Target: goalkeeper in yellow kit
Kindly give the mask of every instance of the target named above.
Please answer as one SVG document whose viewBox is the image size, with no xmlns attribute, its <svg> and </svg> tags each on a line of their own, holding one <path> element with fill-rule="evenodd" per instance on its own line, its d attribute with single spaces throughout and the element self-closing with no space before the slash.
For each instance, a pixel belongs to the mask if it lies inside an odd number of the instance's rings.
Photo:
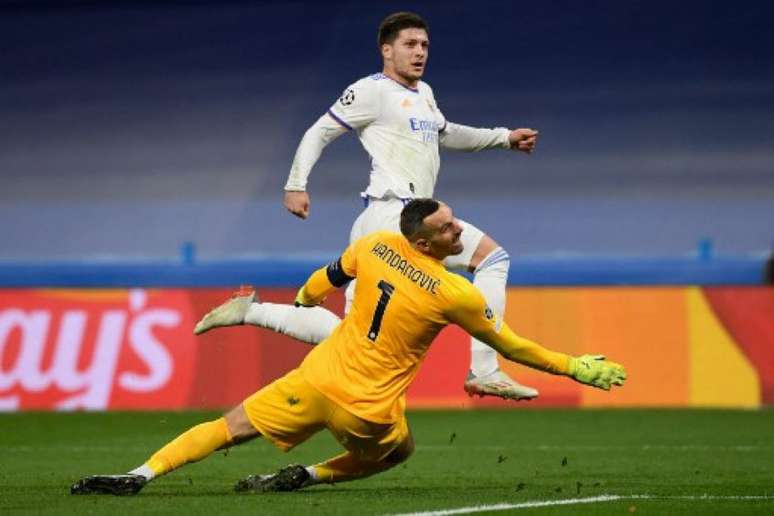
<svg viewBox="0 0 774 516">
<path fill-rule="evenodd" d="M 318 305 L 330 293 L 357 277 L 353 308 L 328 338 L 316 346 L 296 369 L 252 395 L 222 418 L 191 428 L 151 456 L 145 464 L 127 474 L 87 476 L 70 487 L 73 494 L 135 494 L 150 480 L 190 462 L 199 461 L 213 452 L 263 435 L 286 452 L 326 427 L 346 450 L 343 454 L 313 466 L 291 465 L 272 475 L 252 475 L 236 483 L 236 491 L 290 491 L 318 483 L 328 483 L 359 479 L 388 469 L 408 459 L 414 446 L 404 412 L 406 391 L 436 335 L 448 324 L 455 323 L 511 360 L 551 373 L 569 376 L 582 383 L 608 390 L 614 385 L 623 385 L 626 375 L 623 367 L 596 355 L 573 357 L 546 349 L 513 333 L 487 306 L 482 295 L 467 279 L 447 271 L 440 261 L 462 251 L 461 227 L 448 206 L 431 199 L 414 199 L 406 205 L 401 215 L 401 233 L 376 232 L 354 242 L 337 261 L 314 272 L 299 292 L 295 303 L 306 306 Z"/>
</svg>

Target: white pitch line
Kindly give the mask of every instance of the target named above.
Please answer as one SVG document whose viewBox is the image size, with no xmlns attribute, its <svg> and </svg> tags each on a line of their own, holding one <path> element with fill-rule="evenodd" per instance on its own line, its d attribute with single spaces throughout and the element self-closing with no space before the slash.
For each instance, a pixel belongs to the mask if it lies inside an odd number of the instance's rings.
<svg viewBox="0 0 774 516">
<path fill-rule="evenodd" d="M 662 496 L 656 495 L 625 495 L 620 498 L 625 499 L 635 499 L 658 500 L 677 500 L 700 501 L 704 500 L 719 501 L 727 501 L 774 500 L 774 495 L 714 495 L 704 494 L 702 495 L 666 495 Z"/>
<path fill-rule="evenodd" d="M 774 449 L 774 446 L 744 445 L 669 445 L 647 444 L 629 446 L 619 445 L 549 445 L 545 444 L 523 445 L 472 445 L 462 444 L 458 445 L 452 444 L 426 445 L 418 444 L 415 448 L 420 451 L 470 450 L 485 450 L 505 451 L 509 450 L 552 451 L 582 451 L 613 450 L 670 451 L 686 452 L 701 451 L 725 451 L 748 452 L 766 451 Z"/>
<path fill-rule="evenodd" d="M 83 452 L 108 452 L 117 451 L 140 452 L 149 452 L 148 447 L 136 446 L 104 445 L 85 445 L 81 446 L 75 445 L 70 446 L 66 445 L 43 445 L 39 446 L 8 446 L 2 448 L 4 452 L 13 453 L 38 453 L 42 451 Z"/>
<path fill-rule="evenodd" d="M 437 452 L 450 451 L 457 452 L 461 450 L 478 451 L 541 451 L 545 452 L 568 451 L 591 451 L 602 450 L 609 451 L 613 450 L 630 451 L 654 451 L 652 450 L 675 452 L 711 451 L 727 451 L 748 453 L 773 450 L 774 446 L 746 445 L 661 445 L 647 444 L 634 446 L 598 445 L 553 445 L 539 444 L 518 446 L 520 445 L 457 445 L 453 444 L 433 445 L 425 445 L 420 444 L 415 447 L 419 451 Z M 88 451 L 147 451 L 147 448 L 139 445 L 130 446 L 103 443 L 94 445 L 44 444 L 32 446 L 28 445 L 15 445 L 3 447 L 3 451 L 22 453 L 30 452 L 35 453 L 44 450 L 79 452 Z"/>
<path fill-rule="evenodd" d="M 442 516 L 460 514 L 465 514 L 488 511 L 496 511 L 550 506 L 569 505 L 603 502 L 620 500 L 622 496 L 614 495 L 600 495 L 600 496 L 559 500 L 545 500 L 531 501 L 513 504 L 509 503 L 503 503 L 491 505 L 485 505 L 433 511 L 394 514 L 391 516 Z"/>
<path fill-rule="evenodd" d="M 539 500 L 516 503 L 504 503 L 428 511 L 422 512 L 396 513 L 389 516 L 442 516 L 462 514 L 468 514 L 487 511 L 499 511 L 543 507 L 607 502 L 625 500 L 670 500 L 707 501 L 741 501 L 764 500 L 774 500 L 774 495 L 742 495 L 738 496 L 732 495 L 727 496 L 719 495 L 690 495 L 662 496 L 642 494 L 638 495 L 610 495 L 606 494 L 592 497 L 551 500 Z"/>
</svg>

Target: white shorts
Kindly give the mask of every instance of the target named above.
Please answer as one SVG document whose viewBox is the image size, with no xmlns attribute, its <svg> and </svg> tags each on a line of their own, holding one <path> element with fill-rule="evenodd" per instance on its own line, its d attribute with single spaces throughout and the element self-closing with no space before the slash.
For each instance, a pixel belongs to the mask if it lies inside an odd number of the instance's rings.
<svg viewBox="0 0 774 516">
<path fill-rule="evenodd" d="M 350 244 L 366 235 L 376 231 L 385 230 L 400 232 L 400 215 L 405 202 L 396 198 L 378 199 L 370 198 L 368 206 L 358 217 L 353 224 L 350 236 Z M 445 259 L 443 263 L 449 269 L 467 270 L 475 251 L 484 235 L 482 231 L 473 225 L 458 219 L 463 229 L 461 239 L 464 249 L 459 255 L 450 256 Z"/>
<path fill-rule="evenodd" d="M 353 224 L 350 235 L 350 243 L 376 231 L 385 230 L 400 232 L 400 214 L 405 204 L 403 200 L 395 198 L 389 198 L 381 199 L 369 198 L 368 206 L 358 217 Z M 467 270 L 475 251 L 484 235 L 482 231 L 473 225 L 458 219 L 463 229 L 461 239 L 464 249 L 459 255 L 449 256 L 443 262 L 447 268 Z M 354 287 L 356 280 L 352 280 L 347 287 L 345 294 L 345 312 L 348 313 L 354 297 Z"/>
</svg>

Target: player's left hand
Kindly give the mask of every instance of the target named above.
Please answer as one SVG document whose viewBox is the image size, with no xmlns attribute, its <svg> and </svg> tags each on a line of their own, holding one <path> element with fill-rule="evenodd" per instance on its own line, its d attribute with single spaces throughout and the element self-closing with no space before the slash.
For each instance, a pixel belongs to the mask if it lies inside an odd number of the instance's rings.
<svg viewBox="0 0 774 516">
<path fill-rule="evenodd" d="M 627 377 L 626 372 L 623 366 L 615 362 L 607 361 L 603 355 L 583 355 L 579 357 L 571 357 L 570 362 L 569 373 L 576 381 L 606 390 L 610 390 L 613 385 L 623 386 Z"/>
<path fill-rule="evenodd" d="M 534 150 L 539 132 L 537 130 L 526 128 L 520 128 L 512 131 L 509 135 L 509 141 L 512 149 L 517 150 L 531 154 Z"/>
</svg>

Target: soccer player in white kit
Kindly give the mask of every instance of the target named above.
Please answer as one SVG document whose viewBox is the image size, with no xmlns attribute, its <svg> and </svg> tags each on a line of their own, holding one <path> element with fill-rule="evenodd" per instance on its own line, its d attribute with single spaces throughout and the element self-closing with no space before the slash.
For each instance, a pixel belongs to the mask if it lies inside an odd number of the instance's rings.
<svg viewBox="0 0 774 516">
<path fill-rule="evenodd" d="M 447 121 L 437 105 L 431 87 L 421 80 L 427 61 L 429 41 L 427 24 L 416 13 L 400 12 L 389 15 L 380 25 L 378 39 L 384 65 L 383 71 L 359 80 L 348 87 L 330 109 L 307 130 L 298 147 L 285 188 L 284 206 L 293 214 L 303 219 L 309 217 L 310 199 L 306 189 L 308 176 L 326 146 L 345 132 L 355 131 L 372 160 L 368 187 L 361 193 L 367 206 L 354 223 L 350 236 L 351 243 L 369 233 L 380 230 L 399 231 L 400 213 L 405 203 L 416 197 L 432 197 L 440 166 L 439 147 L 467 151 L 501 148 L 532 153 L 538 133 L 532 129 L 474 128 Z M 464 253 L 445 259 L 447 268 L 467 270 L 474 273 L 474 285 L 481 291 L 489 306 L 500 315 L 504 314 L 509 256 L 495 241 L 473 225 L 462 221 Z M 519 384 L 500 371 L 496 351 L 472 337 L 470 371 L 464 385 L 468 394 L 491 395 L 509 399 L 531 399 L 538 395 L 537 390 Z M 254 304 L 243 322 L 274 329 L 313 343 L 326 337 L 338 320 L 333 314 L 295 315 L 283 308 Z M 351 284 L 346 292 L 347 308 L 351 302 L 354 290 Z"/>
</svg>

